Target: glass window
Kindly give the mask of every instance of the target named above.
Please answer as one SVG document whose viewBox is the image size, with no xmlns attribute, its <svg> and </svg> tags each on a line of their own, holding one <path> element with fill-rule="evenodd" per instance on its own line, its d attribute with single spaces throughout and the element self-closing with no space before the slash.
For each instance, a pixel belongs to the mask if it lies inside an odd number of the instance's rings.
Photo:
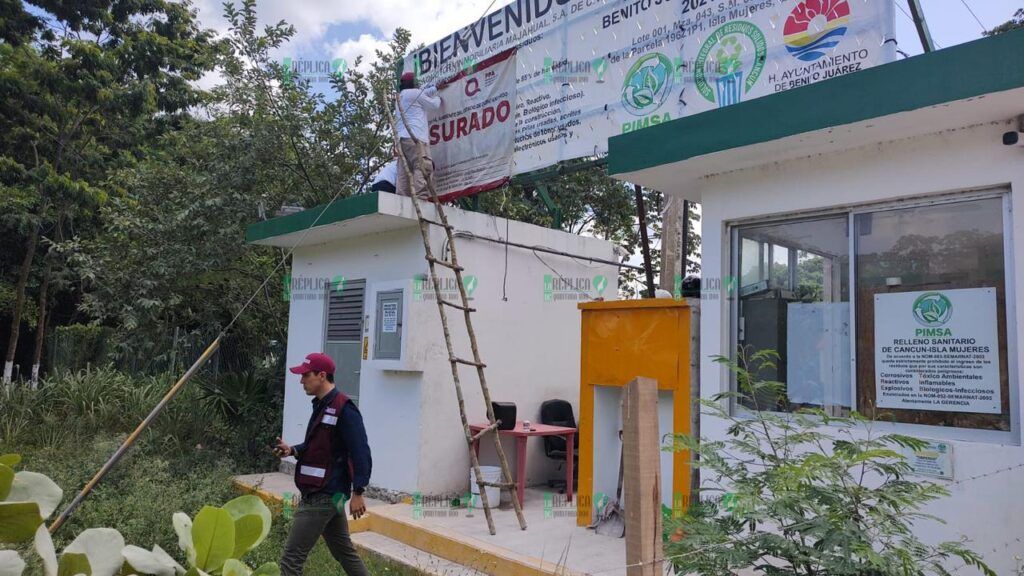
<svg viewBox="0 0 1024 576">
<path fill-rule="evenodd" d="M 991 430 L 1010 430 L 1009 394 L 1002 197 L 882 211 L 855 215 L 858 405 L 861 412 L 881 419 L 920 424 Z"/>
<path fill-rule="evenodd" d="M 790 275 L 789 248 L 773 245 L 771 247 L 772 261 L 770 282 L 772 286 L 779 288 L 787 289 L 791 289 Z"/>
<path fill-rule="evenodd" d="M 785 390 L 778 394 L 763 394 L 746 403 L 747 408 L 787 412 L 810 407 L 822 408 L 832 413 L 846 413 L 851 405 L 850 364 L 850 317 L 848 279 L 849 252 L 848 215 L 739 228 L 741 287 L 738 306 L 739 327 L 738 344 L 750 352 L 769 349 L 779 352 L 778 366 L 758 374 L 759 378 L 781 382 Z M 771 271 L 754 275 L 763 266 Z"/>
<path fill-rule="evenodd" d="M 741 287 L 753 285 L 761 280 L 760 251 L 760 243 L 745 238 L 742 242 L 742 255 L 740 268 L 740 272 Z"/>
<path fill-rule="evenodd" d="M 1011 415 L 1007 323 L 1003 196 L 861 211 L 833 216 L 736 227 L 735 232 L 739 253 L 734 255 L 741 281 L 735 305 L 738 346 L 749 353 L 769 349 L 779 353 L 778 364 L 754 376 L 781 383 L 780 391 L 743 402 L 746 408 L 785 412 L 812 407 L 842 415 L 854 409 L 877 420 L 985 431 L 1011 431 Z M 851 285 L 856 292 L 851 310 Z"/>
</svg>

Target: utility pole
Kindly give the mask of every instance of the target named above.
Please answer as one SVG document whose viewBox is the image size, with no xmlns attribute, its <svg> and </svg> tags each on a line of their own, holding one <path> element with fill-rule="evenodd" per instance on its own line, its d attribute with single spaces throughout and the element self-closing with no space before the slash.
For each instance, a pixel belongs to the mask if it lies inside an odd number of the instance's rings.
<svg viewBox="0 0 1024 576">
<path fill-rule="evenodd" d="M 646 279 L 646 285 L 648 294 L 647 298 L 655 298 L 656 294 L 655 289 L 647 229 L 646 216 L 641 185 L 634 185 L 635 196 L 636 200 L 642 249 Z"/>
<path fill-rule="evenodd" d="M 685 268 L 680 272 L 680 206 L 678 196 L 665 195 L 664 210 L 662 222 L 661 264 L 659 282 L 659 287 L 670 292 L 674 291 L 676 287 L 676 281 L 680 274 L 685 275 Z"/>
<path fill-rule="evenodd" d="M 934 43 L 932 39 L 931 34 L 924 16 L 923 9 L 919 0 L 908 0 L 908 5 L 922 45 L 923 51 L 927 53 L 934 51 Z"/>
</svg>

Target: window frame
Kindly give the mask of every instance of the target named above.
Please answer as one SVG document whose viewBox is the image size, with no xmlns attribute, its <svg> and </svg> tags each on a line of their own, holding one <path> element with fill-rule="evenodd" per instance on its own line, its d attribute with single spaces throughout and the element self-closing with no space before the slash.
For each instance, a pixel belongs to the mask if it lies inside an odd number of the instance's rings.
<svg viewBox="0 0 1024 576">
<path fill-rule="evenodd" d="M 1007 370 L 1009 383 L 1010 431 L 975 429 L 874 420 L 873 425 L 879 431 L 896 432 L 942 440 L 963 441 L 1021 446 L 1020 405 L 1021 384 L 1019 380 L 1018 345 L 1013 319 L 1017 317 L 1012 210 L 1012 186 L 1007 185 L 849 205 L 732 220 L 726 222 L 726 247 L 730 274 L 739 279 L 740 269 L 741 228 L 815 220 L 845 215 L 847 221 L 849 265 L 846 271 L 850 293 L 850 362 L 851 410 L 856 412 L 858 400 L 856 298 L 857 290 L 855 217 L 860 214 L 872 213 L 998 198 L 1002 200 L 1002 212 L 1004 255 L 1004 275 Z M 729 327 L 725 334 L 728 344 L 728 356 L 734 358 L 739 342 L 739 294 L 727 300 Z M 754 417 L 753 411 L 731 399 L 728 408 L 731 414 L 740 417 Z M 736 391 L 736 377 L 728 372 L 726 380 L 730 391 Z M 792 413 L 773 412 L 784 417 L 792 417 Z"/>
</svg>

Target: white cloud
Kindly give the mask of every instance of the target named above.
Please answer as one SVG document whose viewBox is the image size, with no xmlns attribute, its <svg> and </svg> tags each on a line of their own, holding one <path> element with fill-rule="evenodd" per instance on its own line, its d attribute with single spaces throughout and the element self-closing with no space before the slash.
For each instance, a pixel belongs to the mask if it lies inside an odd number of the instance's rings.
<svg viewBox="0 0 1024 576">
<path fill-rule="evenodd" d="M 363 56 L 362 71 L 366 71 L 375 57 L 375 51 L 386 47 L 395 30 L 400 27 L 410 30 L 413 45 L 431 43 L 475 20 L 509 1 L 503 0 L 463 0 L 290 0 L 286 2 L 278 0 L 262 0 L 257 3 L 258 30 L 283 20 L 295 27 L 296 33 L 284 47 L 271 55 L 278 60 L 288 57 L 331 60 L 341 57 L 352 66 L 357 56 Z M 223 14 L 222 0 L 193 0 L 201 26 L 214 29 L 219 35 L 227 35 L 229 25 Z M 353 38 L 326 38 L 330 25 L 352 24 L 370 29 L 370 33 L 365 33 Z M 203 78 L 201 85 L 207 89 L 220 80 L 219 74 Z"/>
<path fill-rule="evenodd" d="M 296 27 L 296 34 L 287 48 L 288 53 L 313 56 L 317 50 L 337 56 L 339 50 L 373 55 L 373 48 L 367 52 L 359 50 L 386 42 L 399 26 L 411 32 L 413 45 L 420 43 L 428 44 L 466 25 L 507 2 L 508 0 L 479 0 L 379 0 L 375 1 L 337 0 L 263 0 L 257 6 L 260 27 L 283 20 Z M 229 26 L 223 16 L 221 0 L 195 0 L 201 24 L 225 34 Z M 372 29 L 372 34 L 349 39 L 326 39 L 325 35 L 332 24 L 358 23 Z"/>
<path fill-rule="evenodd" d="M 358 69 L 362 72 L 367 72 L 375 59 L 377 50 L 386 51 L 388 45 L 388 41 L 369 34 L 363 34 L 355 39 L 350 39 L 340 42 L 336 41 L 328 42 L 327 47 L 330 58 L 343 58 L 349 67 L 354 66 L 357 58 L 361 56 L 363 60 Z"/>
</svg>

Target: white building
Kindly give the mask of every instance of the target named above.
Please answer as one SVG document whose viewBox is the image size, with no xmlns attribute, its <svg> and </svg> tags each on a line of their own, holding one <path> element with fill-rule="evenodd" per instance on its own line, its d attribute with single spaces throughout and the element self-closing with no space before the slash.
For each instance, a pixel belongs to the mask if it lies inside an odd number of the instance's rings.
<svg viewBox="0 0 1024 576">
<path fill-rule="evenodd" d="M 430 284 L 421 280 L 428 271 L 419 227 L 410 198 L 373 193 L 336 201 L 320 217 L 321 207 L 257 223 L 248 228 L 247 239 L 252 243 L 295 249 L 292 259 L 287 365 L 297 365 L 309 352 L 324 351 L 339 365 L 335 383 L 356 401 L 365 420 L 373 457 L 371 485 L 392 490 L 438 495 L 463 493 L 469 484 L 469 460 L 437 307 Z M 452 208 L 445 209 L 457 238 L 456 249 L 470 296 L 475 330 L 493 401 L 516 403 L 518 419 L 538 422 L 541 401 L 558 398 L 571 401 L 578 416 L 580 365 L 580 315 L 577 302 L 617 297 L 617 253 L 610 242 Z M 303 438 L 311 407 L 296 375 L 286 373 L 283 440 L 295 444 Z M 556 463 L 545 457 L 540 437 L 528 441 L 527 484 L 543 483 L 556 475 Z M 460 367 L 469 422 L 486 422 L 485 408 L 474 367 Z M 456 350 L 463 358 L 472 358 L 461 311 L 446 309 Z M 431 242 L 437 258 L 451 256 L 442 228 L 431 226 Z M 459 301 L 452 271 L 438 266 L 448 300 Z M 490 439 L 481 446 L 482 464 L 498 464 Z M 503 443 L 510 466 L 515 467 L 515 443 Z M 436 221 L 432 206 L 424 205 L 426 215 Z M 537 249 L 505 245 L 506 240 Z"/>
<path fill-rule="evenodd" d="M 939 476 L 920 476 L 945 484 L 952 494 L 928 509 L 949 523 L 921 523 L 918 529 L 926 541 L 968 539 L 998 574 L 1014 574 L 1014 556 L 1024 554 L 1024 450 L 1021 446 L 1021 347 L 1024 331 L 1019 320 L 1019 293 L 1024 284 L 1024 148 L 1003 144 L 1004 133 L 1024 131 L 1024 31 L 993 37 L 666 123 L 610 139 L 609 171 L 617 177 L 702 204 L 702 264 L 701 385 L 705 399 L 732 388 L 734 379 L 710 356 L 732 354 L 738 345 L 776 349 L 783 354 L 776 377 L 787 384 L 787 394 L 769 409 L 785 413 L 809 405 L 841 414 L 854 410 L 892 420 L 877 427 L 935 441 L 939 454 L 933 461 Z M 925 360 L 921 352 L 950 337 L 969 349 L 963 354 L 952 354 L 955 344 Z M 723 422 L 703 418 L 703 433 L 715 439 L 724 436 Z"/>
</svg>

